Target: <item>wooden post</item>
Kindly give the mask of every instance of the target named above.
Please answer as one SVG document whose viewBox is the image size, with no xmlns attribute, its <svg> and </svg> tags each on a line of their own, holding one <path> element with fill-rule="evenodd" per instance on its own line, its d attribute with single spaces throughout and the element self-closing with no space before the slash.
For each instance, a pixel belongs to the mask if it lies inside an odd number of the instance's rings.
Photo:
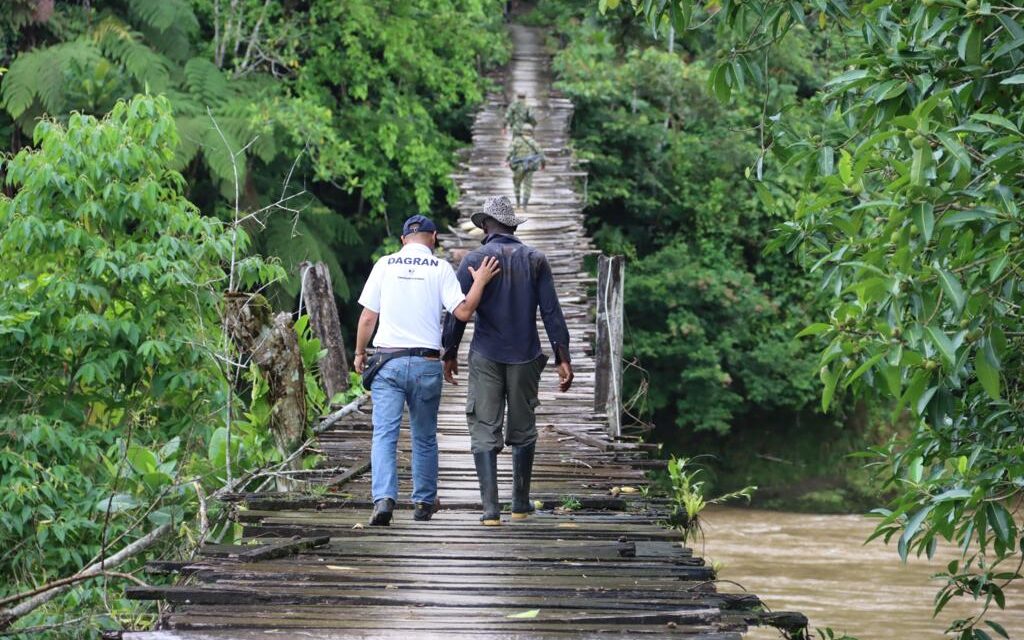
<svg viewBox="0 0 1024 640">
<path fill-rule="evenodd" d="M 596 368 L 595 375 L 595 409 L 607 413 L 609 436 L 620 437 L 622 430 L 622 382 L 624 275 L 624 256 L 609 257 L 602 255 L 598 261 L 597 310 L 597 335 L 595 349 Z"/>
<path fill-rule="evenodd" d="M 348 379 L 348 363 L 330 276 L 327 266 L 322 261 L 314 264 L 304 263 L 301 266 L 304 279 L 303 286 L 304 303 L 310 317 L 310 324 L 316 337 L 320 340 L 322 348 L 326 349 L 326 356 L 318 363 L 321 378 L 328 400 L 349 388 Z"/>
</svg>

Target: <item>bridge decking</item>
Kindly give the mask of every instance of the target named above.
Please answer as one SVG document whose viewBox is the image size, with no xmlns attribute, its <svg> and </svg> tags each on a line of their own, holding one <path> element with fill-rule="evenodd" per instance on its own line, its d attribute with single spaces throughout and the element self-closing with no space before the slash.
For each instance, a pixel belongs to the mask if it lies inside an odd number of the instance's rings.
<svg viewBox="0 0 1024 640">
<path fill-rule="evenodd" d="M 130 588 L 131 597 L 169 602 L 161 631 L 126 635 L 137 640 L 251 638 L 528 638 L 685 637 L 721 640 L 740 638 L 748 623 L 760 619 L 757 596 L 717 593 L 713 571 L 679 543 L 679 534 L 658 525 L 659 515 L 638 493 L 613 491 L 615 487 L 645 486 L 645 470 L 655 465 L 638 442 L 610 440 L 605 434 L 605 418 L 593 410 L 594 360 L 588 352 L 594 329 L 584 258 L 595 251 L 583 227 L 582 204 L 576 185 L 580 175 L 567 148 L 572 104 L 550 91 L 549 60 L 539 31 L 513 26 L 515 53 L 507 78 L 511 90 L 526 89 L 539 121 L 535 136 L 548 153 L 548 169 L 535 175 L 529 222 L 520 229 L 523 239 L 548 253 L 573 340 L 572 353 L 577 377 L 570 394 L 556 394 L 557 378 L 552 366 L 543 374 L 538 421 L 540 429 L 533 495 L 544 502 L 545 512 L 525 521 L 488 529 L 478 524 L 479 497 L 464 415 L 466 356 L 470 330 L 462 350 L 462 386 L 445 388 L 439 421 L 441 511 L 428 523 L 414 523 L 409 505 L 401 503 L 390 529 L 363 527 L 370 509 L 367 461 L 371 429 L 368 412 L 347 417 L 319 438 L 332 470 L 319 478 L 331 487 L 325 494 L 266 494 L 241 496 L 237 517 L 248 539 L 262 545 L 208 546 L 198 559 L 180 568 L 183 577 L 174 587 Z M 511 173 L 503 166 L 508 140 L 502 132 L 503 97 L 491 96 L 473 124 L 474 144 L 459 176 L 463 222 L 488 194 L 511 194 Z M 511 492 L 511 462 L 506 452 L 499 457 L 501 497 L 507 503 Z M 476 246 L 477 239 L 455 230 L 444 239 L 447 250 Z M 407 432 L 402 434 L 400 462 L 409 465 Z M 402 492 L 410 491 L 408 468 L 400 474 Z M 580 505 L 577 511 L 562 510 L 569 496 Z"/>
</svg>

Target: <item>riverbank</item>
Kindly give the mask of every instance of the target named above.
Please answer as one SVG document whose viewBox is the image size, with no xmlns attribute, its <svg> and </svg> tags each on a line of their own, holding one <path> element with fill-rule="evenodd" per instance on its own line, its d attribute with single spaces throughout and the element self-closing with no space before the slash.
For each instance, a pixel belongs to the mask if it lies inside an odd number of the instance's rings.
<svg viewBox="0 0 1024 640">
<path fill-rule="evenodd" d="M 704 547 L 697 543 L 695 551 L 720 566 L 719 579 L 741 581 L 743 588 L 757 593 L 771 609 L 800 610 L 810 618 L 812 627 L 831 627 L 863 640 L 940 638 L 951 620 L 969 615 L 981 609 L 968 602 L 952 602 L 937 619 L 932 617 L 933 598 L 939 586 L 929 577 L 958 554 L 953 546 L 940 547 L 933 562 L 917 559 L 901 565 L 894 546 L 877 541 L 864 545 L 874 522 L 858 515 L 818 515 L 736 508 L 710 508 L 706 513 Z M 997 611 L 989 618 L 1003 625 L 1012 638 L 1024 637 L 1024 588 L 1007 593 L 1008 611 Z M 763 628 L 748 635 L 753 640 L 778 640 L 777 631 Z M 722 584 L 722 590 L 742 590 L 734 585 Z"/>
</svg>

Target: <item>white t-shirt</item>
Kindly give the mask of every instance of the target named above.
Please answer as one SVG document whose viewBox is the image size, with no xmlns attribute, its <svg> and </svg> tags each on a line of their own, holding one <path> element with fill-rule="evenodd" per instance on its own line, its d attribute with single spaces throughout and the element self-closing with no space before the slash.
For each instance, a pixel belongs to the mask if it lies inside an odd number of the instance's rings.
<svg viewBox="0 0 1024 640">
<path fill-rule="evenodd" d="M 382 257 L 376 262 L 359 299 L 360 305 L 379 314 L 379 326 L 373 341 L 374 347 L 393 348 L 420 348 L 439 349 L 441 345 L 441 307 L 451 312 L 466 299 L 452 267 L 446 260 L 435 257 L 427 246 L 411 243 L 406 245 L 397 253 Z"/>
</svg>

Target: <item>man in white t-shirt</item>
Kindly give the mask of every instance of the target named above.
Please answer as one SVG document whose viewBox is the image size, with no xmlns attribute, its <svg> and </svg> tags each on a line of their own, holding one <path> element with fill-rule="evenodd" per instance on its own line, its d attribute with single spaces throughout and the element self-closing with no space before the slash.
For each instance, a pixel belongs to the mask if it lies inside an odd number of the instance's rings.
<svg viewBox="0 0 1024 640">
<path fill-rule="evenodd" d="M 379 321 L 380 325 L 373 342 L 376 351 L 389 358 L 371 382 L 373 435 L 371 454 L 373 511 L 369 525 L 389 526 L 398 493 L 396 458 L 398 437 L 404 406 L 409 407 L 411 433 L 414 519 L 428 521 L 440 506 L 437 497 L 438 453 L 436 435 L 437 419 L 442 383 L 442 366 L 440 360 L 442 307 L 464 322 L 471 319 L 480 301 L 485 286 L 501 270 L 493 257 L 472 271 L 473 285 L 465 296 L 449 262 L 432 255 L 437 239 L 437 227 L 429 218 L 415 214 L 403 225 L 402 250 L 377 260 L 358 301 L 364 307 L 358 323 L 354 364 L 356 371 L 363 374 L 366 363 L 366 347 Z"/>
</svg>

